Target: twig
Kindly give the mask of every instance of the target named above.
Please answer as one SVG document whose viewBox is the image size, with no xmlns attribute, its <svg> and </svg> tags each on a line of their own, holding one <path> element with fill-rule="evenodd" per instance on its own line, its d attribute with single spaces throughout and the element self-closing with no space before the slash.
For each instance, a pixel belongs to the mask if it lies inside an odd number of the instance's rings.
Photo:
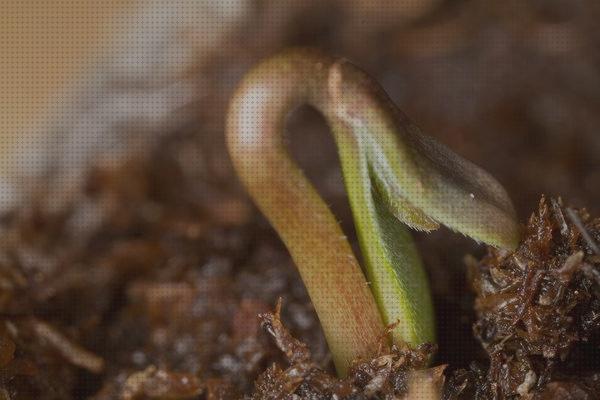
<svg viewBox="0 0 600 400">
<path fill-rule="evenodd" d="M 93 373 L 100 373 L 104 368 L 104 360 L 100 357 L 83 348 L 66 337 L 54 327 L 47 323 L 33 318 L 31 322 L 34 331 L 40 338 L 46 341 L 51 345 L 65 358 L 74 365 L 85 369 Z"/>
<path fill-rule="evenodd" d="M 580 232 L 582 236 L 594 253 L 600 256 L 600 249 L 591 236 L 574 210 L 568 207 L 566 210 L 568 216 L 571 221 L 577 228 Z"/>
</svg>

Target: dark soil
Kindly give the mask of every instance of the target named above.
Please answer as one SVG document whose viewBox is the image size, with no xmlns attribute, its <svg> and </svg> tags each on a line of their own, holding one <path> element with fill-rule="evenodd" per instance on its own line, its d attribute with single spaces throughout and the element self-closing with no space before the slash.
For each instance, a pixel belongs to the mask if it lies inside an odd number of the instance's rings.
<svg viewBox="0 0 600 400">
<path fill-rule="evenodd" d="M 117 169 L 99 168 L 92 171 L 78 201 L 64 211 L 48 213 L 32 204 L 5 217 L 1 256 L 0 378 L 5 399 L 151 399 L 174 398 L 229 399 L 233 398 L 274 399 L 292 398 L 329 399 L 334 394 L 340 399 L 391 398 L 407 394 L 408 384 L 432 353 L 434 348 L 384 350 L 374 360 L 358 360 L 345 380 L 336 379 L 316 316 L 294 267 L 275 234 L 234 186 L 215 177 L 224 172 L 211 165 L 204 147 L 185 131 L 166 136 L 149 155 L 134 159 Z M 586 212 L 567 209 L 558 200 L 541 201 L 539 211 L 530 218 L 522 244 L 514 254 L 491 249 L 481 262 L 468 258 L 477 314 L 474 333 L 489 356 L 473 357 L 470 369 L 447 368 L 445 380 L 443 366 L 423 371 L 441 384 L 446 380 L 444 396 L 448 399 L 481 399 L 510 398 L 522 393 L 537 399 L 572 398 L 593 399 L 600 386 L 598 343 L 600 274 L 597 269 L 600 259 L 596 243 L 600 243 L 600 220 L 592 220 Z M 270 313 L 280 297 L 284 299 L 282 323 L 278 311 Z M 204 165 L 187 168 L 190 160 Z"/>
<path fill-rule="evenodd" d="M 287 399 L 297 395 L 302 399 L 324 400 L 333 398 L 346 399 L 389 398 L 412 398 L 420 394 L 416 388 L 420 382 L 426 379 L 432 380 L 436 397 L 440 396 L 444 381 L 443 366 L 426 369 L 428 360 L 432 356 L 434 348 L 426 344 L 416 349 L 400 348 L 393 346 L 391 350 L 382 344 L 380 354 L 370 360 L 357 360 L 344 379 L 339 379 L 324 371 L 313 360 L 306 344 L 292 337 L 280 321 L 280 303 L 275 312 L 261 315 L 263 326 L 273 337 L 280 350 L 285 353 L 289 366 L 283 370 L 280 365 L 273 365 L 260 375 L 251 399 Z"/>
<path fill-rule="evenodd" d="M 314 362 L 327 367 L 329 356 L 311 305 L 294 267 L 270 228 L 253 213 L 248 203 L 222 184 L 211 184 L 198 175 L 185 173 L 181 164 L 192 152 L 195 163 L 205 159 L 200 148 L 191 148 L 189 140 L 174 134 L 144 159 L 135 160 L 116 170 L 96 170 L 90 176 L 80 202 L 57 214 L 47 215 L 34 206 L 26 207 L 6 218 L 1 249 L 2 297 L 2 383 L 8 399 L 64 399 L 90 396 L 94 399 L 137 398 L 143 393 L 150 398 L 162 398 L 165 391 L 177 398 L 194 398 L 201 393 L 230 398 L 249 392 L 258 374 L 274 362 L 284 358 L 260 327 L 257 315 L 271 310 L 279 296 L 284 297 L 286 322 L 300 338 L 311 344 Z M 61 338 L 53 341 L 34 327 L 40 324 L 50 326 Z M 201 185 L 190 183 L 197 179 L 204 181 Z M 215 171 L 205 171 L 215 177 Z"/>
<path fill-rule="evenodd" d="M 475 366 L 471 372 L 471 398 L 515 398 L 520 396 L 533 399 L 595 398 L 600 391 L 600 271 L 600 251 L 597 244 L 600 238 L 600 219 L 591 219 L 585 210 L 576 211 L 562 206 L 561 201 L 541 199 L 538 212 L 530 217 L 522 243 L 514 253 L 491 249 L 479 263 L 472 261 L 469 266 L 476 295 L 475 306 L 478 318 L 474 326 L 474 332 L 489 356 L 489 366 L 486 374 Z M 458 380 L 464 379 L 469 373 L 457 373 Z"/>
<path fill-rule="evenodd" d="M 282 243 L 239 188 L 229 166 L 223 142 L 223 122 L 227 99 L 243 72 L 262 57 L 289 45 L 315 45 L 349 57 L 376 77 L 405 112 L 427 132 L 497 176 L 513 198 L 521 219 L 535 209 L 541 193 L 565 198 L 565 204 L 587 205 L 593 214 L 600 214 L 600 168 L 600 71 L 598 18 L 600 11 L 595 1 L 447 1 L 434 6 L 417 21 L 403 24 L 379 14 L 367 18 L 340 11 L 334 2 L 308 1 L 288 11 L 267 2 L 213 62 L 194 73 L 202 77 L 203 98 L 175 119 L 181 122 L 147 150 L 118 166 L 99 165 L 90 173 L 71 204 L 52 208 L 53 197 L 42 195 L 35 204 L 25 204 L 2 218 L 0 248 L 0 399 L 169 399 L 294 398 L 291 393 L 304 398 L 391 398 L 405 393 L 407 378 L 429 350 L 394 349 L 372 360 L 359 360 L 348 379 L 336 380 L 319 324 L 298 275 Z M 429 235 L 416 234 L 432 284 L 438 319 L 438 351 L 433 365 L 445 365 L 447 399 L 532 397 L 542 399 L 598 399 L 597 277 L 598 257 L 592 243 L 600 243 L 600 226 L 583 211 L 570 212 L 548 199 L 530 221 L 525 240 L 515 254 L 490 251 L 444 229 Z M 352 226 L 332 142 L 319 115 L 305 108 L 289 119 L 291 149 L 352 237 Z M 257 319 L 274 309 L 280 296 L 283 300 L 281 319 L 286 329 L 273 329 L 277 314 Z M 467 262 L 473 280 L 467 279 L 464 258 L 469 253 L 484 260 Z M 299 349 L 300 356 L 290 356 L 289 345 Z"/>
</svg>

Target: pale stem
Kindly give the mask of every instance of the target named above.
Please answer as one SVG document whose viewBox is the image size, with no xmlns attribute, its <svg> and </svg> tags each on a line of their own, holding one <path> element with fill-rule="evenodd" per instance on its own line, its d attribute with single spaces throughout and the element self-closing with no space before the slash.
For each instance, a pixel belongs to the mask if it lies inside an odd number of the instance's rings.
<svg viewBox="0 0 600 400">
<path fill-rule="evenodd" d="M 327 78 L 333 60 L 310 53 L 303 54 L 291 53 L 289 57 L 281 56 L 264 63 L 247 76 L 237 91 L 230 107 L 227 123 L 227 141 L 236 171 L 252 197 L 282 238 L 298 268 L 318 315 L 339 373 L 344 375 L 351 362 L 357 358 L 373 356 L 384 327 L 375 302 L 356 258 L 336 219 L 313 187 L 289 156 L 283 140 L 285 118 L 297 105 L 305 103 L 311 104 L 328 116 Z"/>
</svg>

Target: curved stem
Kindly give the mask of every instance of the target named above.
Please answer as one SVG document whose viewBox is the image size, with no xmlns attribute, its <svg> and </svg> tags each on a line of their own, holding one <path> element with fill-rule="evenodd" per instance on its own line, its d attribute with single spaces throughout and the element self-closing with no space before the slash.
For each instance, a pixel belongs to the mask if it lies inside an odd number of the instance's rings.
<svg viewBox="0 0 600 400">
<path fill-rule="evenodd" d="M 384 328 L 375 302 L 349 244 L 333 215 L 316 191 L 288 155 L 283 142 L 284 120 L 292 108 L 303 103 L 308 103 L 323 111 L 327 110 L 327 87 L 328 71 L 333 61 L 313 53 L 292 53 L 266 61 L 248 75 L 238 90 L 231 104 L 227 122 L 227 137 L 229 149 L 237 172 L 250 194 L 281 236 L 297 266 L 319 317 L 338 371 L 343 375 L 348 365 L 358 357 L 372 356 Z"/>
</svg>

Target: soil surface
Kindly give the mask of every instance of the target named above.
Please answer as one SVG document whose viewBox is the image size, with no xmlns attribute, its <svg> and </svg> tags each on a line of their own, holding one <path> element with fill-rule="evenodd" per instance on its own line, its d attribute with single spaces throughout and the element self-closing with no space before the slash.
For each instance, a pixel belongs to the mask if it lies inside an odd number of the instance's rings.
<svg viewBox="0 0 600 400">
<path fill-rule="evenodd" d="M 431 279 L 438 320 L 438 348 L 433 365 L 445 366 L 445 399 L 500 399 L 505 398 L 598 399 L 598 264 L 599 222 L 569 207 L 587 206 L 591 214 L 599 215 L 600 113 L 599 8 L 595 1 L 552 1 L 464 1 L 432 2 L 429 10 L 410 22 L 340 13 L 334 3 L 315 0 L 285 11 L 266 1 L 253 19 L 210 64 L 197 71 L 205 96 L 175 119 L 180 121 L 157 141 L 118 164 L 98 164 L 74 190 L 74 202 L 53 206 L 53 196 L 46 194 L 2 217 L 0 236 L 0 399 L 139 399 L 332 398 L 388 398 L 405 395 L 411 372 L 432 349 L 393 349 L 372 360 L 359 360 L 346 381 L 335 378 L 327 347 L 305 289 L 282 243 L 244 194 L 231 171 L 223 143 L 224 112 L 231 92 L 245 70 L 264 56 L 289 45 L 315 45 L 350 58 L 377 78 L 398 104 L 422 129 L 497 176 L 507 189 L 523 221 L 537 207 L 540 195 L 562 196 L 564 202 L 547 198 L 529 221 L 523 243 L 514 255 L 486 249 L 443 229 L 429 235 L 415 234 Z M 327 200 L 352 239 L 352 225 L 332 141 L 322 120 L 313 110 L 301 109 L 289 118 L 291 150 Z M 442 368 L 428 371 L 441 381 Z M 282 297 L 281 320 L 274 307 Z"/>
<path fill-rule="evenodd" d="M 593 399 L 600 393 L 600 354 L 599 350 L 600 316 L 600 249 L 597 244 L 600 238 L 600 219 L 593 220 L 585 210 L 578 211 L 564 207 L 559 200 L 543 198 L 536 213 L 531 216 L 527 225 L 522 243 L 514 253 L 489 248 L 488 254 L 478 263 L 472 259 L 468 262 L 473 286 L 476 293 L 475 307 L 477 314 L 474 333 L 488 354 L 489 364 L 486 371 L 475 364 L 469 373 L 457 371 L 454 383 L 471 384 L 471 392 L 468 398 L 506 398 L 561 399 L 570 398 Z"/>
</svg>

